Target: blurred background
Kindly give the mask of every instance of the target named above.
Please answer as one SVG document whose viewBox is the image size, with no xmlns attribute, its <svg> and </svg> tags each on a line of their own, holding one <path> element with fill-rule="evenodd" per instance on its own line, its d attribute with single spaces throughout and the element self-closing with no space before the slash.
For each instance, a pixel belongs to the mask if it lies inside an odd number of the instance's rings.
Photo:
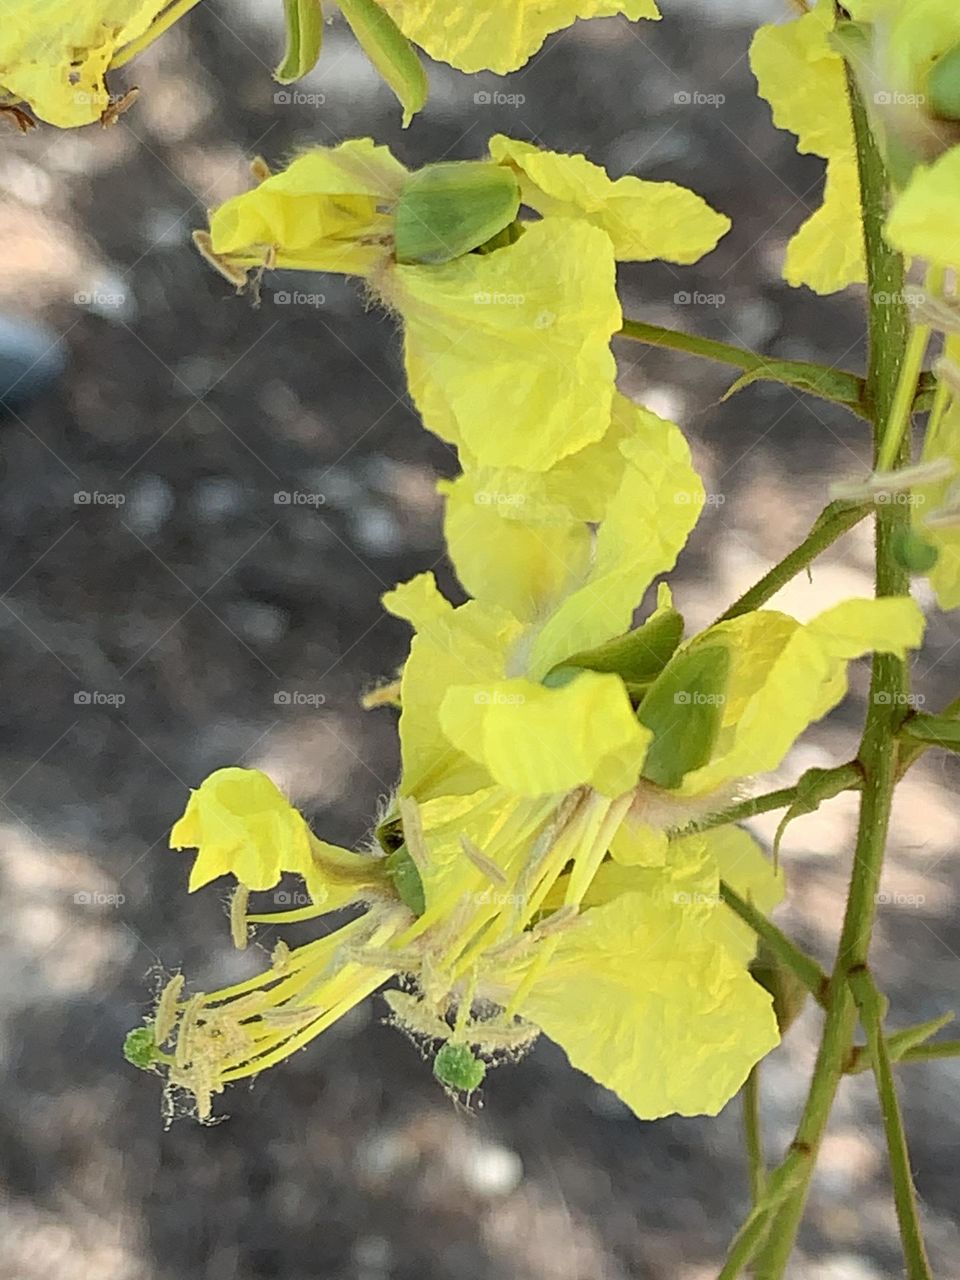
<svg viewBox="0 0 960 1280">
<path fill-rule="evenodd" d="M 370 133 L 408 164 L 479 156 L 494 131 L 585 154 L 611 171 L 690 184 L 734 218 L 734 232 L 698 267 L 628 266 L 621 275 L 626 313 L 781 355 L 863 368 L 863 297 L 854 290 L 823 302 L 779 280 L 785 241 L 818 202 L 823 167 L 773 128 L 745 59 L 752 27 L 787 13 L 777 3 L 669 3 L 662 24 L 591 21 L 554 36 L 528 67 L 506 79 L 433 67 L 431 102 L 411 128 L 336 17 L 317 72 L 285 92 L 269 78 L 281 50 L 280 3 L 208 0 L 113 82 L 115 91 L 139 84 L 141 99 L 111 130 L 4 132 L 0 144 L 0 347 L 27 349 L 31 372 L 4 393 L 0 443 L 0 643 L 5 676 L 0 711 L 0 1280 L 710 1280 L 748 1200 L 737 1100 L 718 1118 L 641 1123 L 544 1041 L 521 1064 L 494 1071 L 472 1111 L 451 1104 L 410 1042 L 382 1023 L 386 1007 L 373 1000 L 289 1062 L 217 1102 L 225 1124 L 162 1127 L 158 1082 L 122 1061 L 121 1038 L 146 1012 L 159 981 L 180 967 L 201 987 L 247 975 L 263 956 L 231 951 L 220 886 L 187 897 L 188 857 L 165 849 L 189 789 L 216 767 L 237 762 L 269 770 L 329 840 L 361 842 L 398 770 L 393 712 L 361 712 L 357 698 L 402 661 L 407 631 L 380 611 L 379 595 L 397 580 L 443 564 L 435 480 L 454 471 L 452 451 L 422 430 L 405 394 L 396 329 L 349 280 L 268 275 L 258 309 L 208 269 L 189 244 L 208 207 L 245 188 L 254 154 L 278 165 L 301 147 Z M 865 426 L 831 406 L 761 383 L 720 404 L 729 371 L 621 342 L 622 389 L 685 427 L 712 497 L 679 570 L 677 598 L 691 625 L 702 626 L 804 534 L 835 476 L 865 469 Z M 901 787 L 874 953 L 896 1026 L 949 1010 L 958 988 L 956 764 L 932 753 Z M 884 1280 L 902 1275 L 872 1083 L 865 1074 L 843 1084 L 792 1275 L 801 1280 Z M 960 1277 L 956 1165 L 960 1060 L 900 1070 L 914 1161 L 937 1275 Z M 792 893 L 778 920 L 826 962 L 836 939 L 856 815 L 849 795 L 789 828 L 783 850 Z M 763 1069 L 767 1141 L 775 1158 L 790 1138 L 811 1066 L 820 1020 L 809 1010 Z M 869 530 L 852 532 L 777 601 L 803 618 L 870 585 Z M 771 786 L 852 753 L 868 678 L 858 663 L 847 703 L 798 745 Z M 957 693 L 956 618 L 934 616 L 914 675 L 930 709 Z M 768 841 L 776 818 L 755 824 Z"/>
</svg>

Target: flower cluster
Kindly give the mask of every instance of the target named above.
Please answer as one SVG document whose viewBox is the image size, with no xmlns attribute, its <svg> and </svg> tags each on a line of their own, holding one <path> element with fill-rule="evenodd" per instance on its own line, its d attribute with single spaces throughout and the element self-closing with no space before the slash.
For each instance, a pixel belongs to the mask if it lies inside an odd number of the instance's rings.
<svg viewBox="0 0 960 1280">
<path fill-rule="evenodd" d="M 776 768 L 800 733 L 844 697 L 848 661 L 875 650 L 902 655 L 921 641 L 922 617 L 910 599 L 847 601 L 805 624 L 773 610 L 752 611 L 690 637 L 663 581 L 650 616 L 633 626 L 636 609 L 656 580 L 673 567 L 704 506 L 704 491 L 680 429 L 618 393 L 610 341 L 622 322 L 614 275 L 617 261 L 693 262 L 711 249 L 730 224 L 694 193 L 671 183 L 609 177 L 589 161 L 496 135 L 484 159 L 409 170 L 367 138 L 306 151 L 276 175 L 258 160 L 254 188 L 216 208 L 197 242 L 205 256 L 239 288 L 269 269 L 354 275 L 402 321 L 407 379 L 426 426 L 457 448 L 463 472 L 443 485 L 445 544 L 469 601 L 454 607 L 426 573 L 387 592 L 383 604 L 415 631 L 398 687 L 402 775 L 369 849 L 356 853 L 321 842 L 268 779 L 255 771 L 220 769 L 193 794 L 171 844 L 198 849 L 190 886 L 233 875 L 232 937 L 242 947 L 258 924 L 280 926 L 350 908 L 350 921 L 295 950 L 280 943 L 266 972 L 224 990 L 187 994 L 180 974 L 165 987 L 152 1020 L 131 1034 L 129 1056 L 165 1073 L 171 1114 L 182 1097 L 205 1119 L 222 1087 L 279 1062 L 392 978 L 386 997 L 394 1022 L 433 1049 L 436 1076 L 452 1091 L 477 1089 L 490 1063 L 516 1054 L 541 1031 L 562 1046 L 573 1064 L 616 1092 L 641 1117 L 718 1111 L 779 1037 L 771 996 L 750 974 L 755 941 L 720 898 L 721 878 L 766 911 L 780 898 L 782 881 L 745 831 L 703 821 L 723 810 L 749 777 Z M 302 876 L 311 905 L 288 913 L 252 911 L 250 895 L 274 889 L 284 872 Z"/>
</svg>

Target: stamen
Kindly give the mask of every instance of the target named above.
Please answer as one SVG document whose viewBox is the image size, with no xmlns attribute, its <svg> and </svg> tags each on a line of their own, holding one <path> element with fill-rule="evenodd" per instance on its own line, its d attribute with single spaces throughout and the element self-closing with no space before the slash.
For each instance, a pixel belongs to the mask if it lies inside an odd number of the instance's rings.
<svg viewBox="0 0 960 1280">
<path fill-rule="evenodd" d="M 234 946 L 237 950 L 245 950 L 249 939 L 249 931 L 246 913 L 250 895 L 250 891 L 244 884 L 238 884 L 232 896 L 230 903 L 230 923 L 231 935 Z"/>
</svg>

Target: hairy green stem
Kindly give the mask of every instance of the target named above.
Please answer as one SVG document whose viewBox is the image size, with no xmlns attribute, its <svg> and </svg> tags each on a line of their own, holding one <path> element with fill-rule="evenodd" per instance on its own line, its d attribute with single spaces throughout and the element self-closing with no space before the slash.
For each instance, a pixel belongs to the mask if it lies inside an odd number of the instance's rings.
<svg viewBox="0 0 960 1280">
<path fill-rule="evenodd" d="M 862 417 L 867 416 L 864 406 L 864 380 L 853 373 L 813 362 L 786 360 L 761 355 L 735 345 L 636 320 L 625 319 L 618 336 L 660 348 L 683 352 L 738 369 L 753 380 L 770 380 L 839 404 Z"/>
<path fill-rule="evenodd" d="M 760 1084 L 760 1065 L 756 1064 L 752 1069 L 743 1087 L 742 1097 L 744 1137 L 748 1160 L 751 1202 L 754 1207 L 760 1203 L 766 1186 L 766 1171 L 762 1135 Z"/>
<path fill-rule="evenodd" d="M 874 509 L 872 504 L 859 503 L 837 500 L 829 504 L 818 516 L 805 539 L 737 600 L 718 618 L 718 622 L 730 620 L 761 607 L 787 583 L 808 566 L 828 547 L 867 516 Z"/>
<path fill-rule="evenodd" d="M 743 821 L 762 814 L 791 806 L 800 796 L 799 783 L 738 802 L 715 814 L 694 822 L 682 831 L 685 835 Z M 863 775 L 858 763 L 854 761 L 835 766 L 832 770 L 824 770 L 824 778 L 831 777 L 838 785 L 837 790 L 859 790 L 863 781 Z M 932 744 L 919 744 L 922 751 Z"/>
<path fill-rule="evenodd" d="M 757 1280 L 781 1280 L 793 1248 L 806 1201 L 812 1171 L 856 1027 L 856 1010 L 847 975 L 867 962 L 897 769 L 897 734 L 907 691 L 906 664 L 890 654 L 874 656 L 870 699 L 859 757 L 864 774 L 861 808 L 851 878 L 841 936 L 829 990 L 827 1014 L 810 1088 L 793 1147 L 809 1151 L 811 1159 L 773 1217 L 755 1272 Z M 848 79 L 859 163 L 868 276 L 870 346 L 866 398 L 874 426 L 875 462 L 895 407 L 907 336 L 907 316 L 901 303 L 888 300 L 903 298 L 904 262 L 883 241 L 887 185 L 882 159 L 870 131 L 864 107 L 852 75 Z M 878 598 L 907 594 L 908 580 L 893 554 L 894 542 L 908 524 L 907 508 L 889 503 L 877 509 L 875 586 Z M 905 432 L 893 463 L 903 465 L 908 459 L 909 441 Z"/>
<path fill-rule="evenodd" d="M 890 1059 L 883 1032 L 885 1002 L 866 967 L 862 966 L 849 973 L 848 979 L 868 1041 L 881 1107 L 893 1177 L 895 1202 L 908 1280 L 933 1280 L 923 1240 L 905 1133 Z"/>
<path fill-rule="evenodd" d="M 751 903 L 742 897 L 725 881 L 720 881 L 720 895 L 725 904 L 757 934 L 784 965 L 793 972 L 820 1004 L 824 1002 L 829 980 L 828 976 L 814 959 L 801 950 L 796 944 Z"/>
</svg>

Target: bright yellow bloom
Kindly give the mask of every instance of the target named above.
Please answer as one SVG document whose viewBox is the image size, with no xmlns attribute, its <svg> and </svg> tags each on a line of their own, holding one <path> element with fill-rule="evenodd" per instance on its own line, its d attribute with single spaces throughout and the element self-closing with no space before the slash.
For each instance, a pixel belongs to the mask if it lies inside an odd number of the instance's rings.
<svg viewBox="0 0 960 1280">
<path fill-rule="evenodd" d="M 103 78 L 116 57 L 126 46 L 143 36 L 168 6 L 168 0 L 5 0 L 0 28 L 0 85 L 11 99 L 26 102 L 40 119 L 64 128 L 97 121 L 113 102 Z"/>
<path fill-rule="evenodd" d="M 427 427 L 461 449 L 464 465 L 546 472 L 558 462 L 599 444 L 610 431 L 616 368 L 609 341 L 623 322 L 614 277 L 616 260 L 663 258 L 688 263 L 711 250 L 730 224 L 698 196 L 670 183 L 644 182 L 630 176 L 615 182 L 581 156 L 562 156 L 499 137 L 492 141 L 492 160 L 431 166 L 412 175 L 368 139 L 313 150 L 213 213 L 203 247 L 231 278 L 242 280 L 247 270 L 273 266 L 364 275 L 374 293 L 404 320 L 406 367 L 410 390 Z M 540 221 L 517 220 L 521 200 L 544 215 Z"/>
<path fill-rule="evenodd" d="M 750 60 L 760 93 L 771 105 L 775 125 L 798 135 L 797 149 L 802 153 L 813 153 L 827 159 L 827 173 L 823 204 L 802 226 L 789 243 L 783 277 L 793 286 L 805 284 L 818 293 L 828 294 L 865 279 L 865 263 L 856 151 L 843 59 L 829 41 L 836 22 L 833 0 L 819 0 L 813 10 L 782 25 L 765 25 L 758 30 L 751 45 Z"/>
<path fill-rule="evenodd" d="M 622 14 L 630 20 L 643 18 L 656 19 L 660 16 L 654 0 L 380 0 L 383 6 L 407 37 L 420 46 L 433 58 L 467 72 L 489 69 L 502 74 L 519 68 L 537 51 L 550 33 L 569 26 L 577 19 Z"/>
<path fill-rule="evenodd" d="M 896 200 L 885 227 L 885 236 L 893 246 L 908 256 L 920 257 L 940 266 L 955 267 L 960 261 L 960 147 L 956 147 L 940 156 L 934 163 L 916 167 L 905 189 Z"/>
<path fill-rule="evenodd" d="M 558 505 L 511 517 L 512 490 L 489 491 L 481 503 L 473 473 L 449 486 L 447 532 L 451 555 L 461 579 L 478 597 L 456 609 L 439 596 L 432 575 L 422 575 L 385 596 L 386 608 L 410 621 L 417 631 L 403 675 L 401 733 L 405 789 L 421 798 L 477 789 L 485 777 L 530 797 L 584 784 L 614 796 L 635 782 L 649 735 L 634 720 L 624 680 L 612 671 L 579 670 L 549 686 L 540 683 L 567 660 L 627 632 L 635 608 L 655 575 L 671 568 L 702 508 L 703 490 L 679 428 L 627 403 L 619 405 L 621 471 L 595 535 Z"/>
<path fill-rule="evenodd" d="M 396 1023 L 436 1048 L 435 1072 L 447 1086 L 471 1091 L 484 1076 L 485 1062 L 513 1056 L 542 1030 L 566 1050 L 572 1063 L 617 1092 L 638 1115 L 716 1113 L 740 1086 L 753 1064 L 778 1042 L 770 998 L 746 973 L 753 947 L 717 895 L 720 872 L 767 907 L 779 900 L 779 883 L 746 837 L 709 834 L 677 842 L 665 871 L 596 873 L 630 797 L 612 801 L 579 788 L 556 802 L 522 803 L 496 788 L 462 799 L 442 798 L 421 808 L 404 800 L 394 829 L 407 870 L 422 886 L 418 912 L 383 891 L 360 916 L 334 932 L 293 950 L 279 943 L 268 971 L 224 990 L 185 996 L 183 977 L 174 978 L 161 995 L 153 1022 L 133 1033 L 130 1058 L 167 1074 L 169 1116 L 186 1103 L 203 1119 L 210 1117 L 213 1099 L 229 1083 L 255 1075 L 303 1046 L 394 975 L 403 975 L 403 989 L 386 993 Z M 277 925 L 322 914 L 320 909 L 248 916 L 246 922 Z M 252 774 L 249 809 L 256 811 L 262 786 Z M 396 853 L 378 864 L 396 870 Z"/>
<path fill-rule="evenodd" d="M 303 877 L 314 903 L 330 910 L 375 890 L 382 876 L 370 859 L 332 846 L 314 836 L 300 813 L 294 809 L 269 777 L 259 771 L 230 767 L 213 772 L 191 796 L 185 811 L 170 833 L 171 849 L 197 848 L 197 854 L 188 884 L 191 892 L 224 875 L 232 874 L 246 890 L 261 891 L 277 886 L 284 871 Z"/>
</svg>

